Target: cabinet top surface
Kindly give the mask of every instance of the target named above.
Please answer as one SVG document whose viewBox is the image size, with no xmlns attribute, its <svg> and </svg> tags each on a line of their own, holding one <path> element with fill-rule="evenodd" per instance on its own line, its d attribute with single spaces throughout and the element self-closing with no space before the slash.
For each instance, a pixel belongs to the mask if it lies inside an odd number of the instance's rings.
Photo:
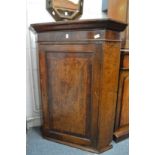
<svg viewBox="0 0 155 155">
<path fill-rule="evenodd" d="M 97 29 L 101 29 L 101 30 L 105 29 L 109 30 L 118 31 L 118 32 L 122 31 L 126 28 L 127 24 L 122 22 L 106 18 L 107 19 L 101 19 L 85 20 L 67 21 L 56 22 L 44 23 L 40 23 L 32 24 L 30 25 L 30 29 L 38 33 L 51 31 L 68 30 L 82 30 Z"/>
</svg>

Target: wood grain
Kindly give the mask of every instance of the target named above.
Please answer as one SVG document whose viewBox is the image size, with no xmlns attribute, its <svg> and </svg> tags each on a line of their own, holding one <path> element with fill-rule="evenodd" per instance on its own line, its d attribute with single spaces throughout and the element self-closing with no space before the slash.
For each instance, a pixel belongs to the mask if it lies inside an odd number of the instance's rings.
<svg viewBox="0 0 155 155">
<path fill-rule="evenodd" d="M 120 43 L 110 42 L 105 42 L 103 45 L 103 52 L 102 59 L 105 61 L 102 61 L 101 68 L 101 77 L 102 77 L 100 85 L 102 86 L 100 92 L 99 111 L 99 131 L 98 144 L 98 148 L 102 148 L 106 146 L 112 141 L 113 130 L 114 124 L 115 112 L 117 95 L 118 79 L 119 72 L 120 56 Z"/>
<path fill-rule="evenodd" d="M 61 22 L 49 23 L 45 23 L 31 24 L 30 29 L 38 33 L 43 32 L 56 31 L 61 30 L 59 31 L 68 30 L 81 30 L 98 29 L 105 30 L 103 29 L 111 30 L 119 32 L 123 31 L 126 28 L 127 24 L 116 20 L 108 19 L 96 19 L 92 20 L 92 19 L 90 20 L 84 20 L 76 21 L 78 20 L 73 21 Z"/>
<path fill-rule="evenodd" d="M 108 6 L 108 17 L 109 17 L 116 20 L 124 22 L 128 22 L 125 20 L 127 20 L 126 16 L 127 17 L 128 1 L 129 0 L 107 0 L 109 1 Z"/>
<path fill-rule="evenodd" d="M 60 131 L 85 135 L 87 134 L 86 126 L 90 121 L 86 117 L 89 112 L 90 107 L 91 103 L 91 91 L 92 63 L 92 59 L 91 61 L 92 54 L 74 54 L 56 53 L 48 52 L 47 55 L 48 80 L 49 103 L 50 105 L 51 103 L 52 110 L 50 111 L 51 115 L 51 120 L 53 120 L 51 125 L 53 130 L 54 129 Z"/>
<path fill-rule="evenodd" d="M 129 128 L 129 53 L 128 55 L 129 49 L 129 26 L 127 26 L 125 30 L 120 33 L 121 43 L 121 57 L 120 68 L 119 83 L 118 96 L 115 120 L 114 136 L 114 140 L 118 141 L 123 140 L 123 139 L 128 137 L 128 135 L 129 131 L 127 131 Z M 107 14 L 108 18 L 112 18 L 112 19 L 121 21 L 127 23 L 129 23 L 129 0 L 108 0 L 108 5 Z"/>
<path fill-rule="evenodd" d="M 125 24 L 110 20 L 88 20 L 90 21 L 66 22 L 46 24 L 33 24 L 32 27 L 38 33 L 39 39 L 38 41 L 40 70 L 40 81 L 43 116 L 43 125 L 42 129 L 44 137 L 65 144 L 73 146 L 93 152 L 99 153 L 111 148 L 111 142 L 113 137 L 113 133 L 118 85 L 120 61 L 120 49 L 121 45 L 119 32 L 125 28 Z M 71 37 L 67 42 L 65 37 L 61 37 L 66 34 L 66 29 Z M 100 39 L 93 37 L 93 36 L 99 33 L 100 35 Z M 122 119 L 122 123 L 124 123 L 125 119 Z M 125 60 L 122 64 L 126 64 Z M 126 110 L 125 106 L 123 109 Z"/>
<path fill-rule="evenodd" d="M 119 83 L 118 96 L 117 100 L 116 115 L 115 121 L 114 136 L 114 140 L 117 141 L 123 140 L 123 139 L 128 137 L 129 133 L 129 131 L 127 131 L 129 128 L 129 53 L 127 52 L 122 52 L 121 55 L 121 61 L 120 70 Z"/>
</svg>

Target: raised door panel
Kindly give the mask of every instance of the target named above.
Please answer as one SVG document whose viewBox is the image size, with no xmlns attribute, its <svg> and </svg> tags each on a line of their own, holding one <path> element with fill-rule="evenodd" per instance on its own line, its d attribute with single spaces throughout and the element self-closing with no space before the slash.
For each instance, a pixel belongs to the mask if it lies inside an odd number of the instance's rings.
<svg viewBox="0 0 155 155">
<path fill-rule="evenodd" d="M 90 105 L 91 85 L 92 65 L 91 54 L 76 54 L 76 58 L 75 59 L 75 54 L 57 53 L 49 52 L 47 54 L 46 53 L 48 73 L 47 71 L 48 79 L 48 102 L 50 105 L 49 111 L 50 113 L 50 121 L 51 119 L 50 125 L 51 129 L 62 132 L 67 132 L 76 134 L 83 135 L 83 136 L 87 134 L 87 129 L 85 128 L 89 125 L 89 120 L 87 120 L 87 113 Z"/>
<path fill-rule="evenodd" d="M 123 73 L 121 78 L 122 86 L 121 93 L 120 91 L 121 95 L 120 97 L 121 103 L 121 108 L 120 117 L 120 121 L 119 126 L 121 127 L 129 124 L 129 80 L 128 73 Z"/>
<path fill-rule="evenodd" d="M 121 55 L 120 73 L 119 81 L 118 96 L 117 103 L 116 114 L 114 134 L 114 140 L 117 141 L 123 140 L 123 139 L 128 137 L 129 133 L 129 53 L 127 52 L 122 52 Z"/>
<path fill-rule="evenodd" d="M 46 120 L 44 126 L 48 131 L 51 137 L 71 142 L 85 145 L 89 145 L 95 143 L 95 139 L 97 132 L 97 120 L 98 100 L 97 96 L 99 96 L 98 74 L 99 70 L 99 54 L 98 50 L 95 45 L 78 45 L 78 50 L 76 45 L 45 45 L 40 48 L 40 59 L 44 59 L 45 63 L 40 64 L 40 68 L 46 68 L 46 72 L 40 76 L 44 79 L 45 85 L 41 85 L 41 87 L 46 87 L 46 101 L 42 100 L 43 107 L 44 111 L 44 116 Z"/>
</svg>

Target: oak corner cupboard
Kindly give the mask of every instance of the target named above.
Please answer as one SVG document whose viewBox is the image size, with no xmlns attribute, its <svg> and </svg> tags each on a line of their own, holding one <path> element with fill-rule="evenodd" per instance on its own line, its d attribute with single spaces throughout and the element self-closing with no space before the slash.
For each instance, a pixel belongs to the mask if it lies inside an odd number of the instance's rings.
<svg viewBox="0 0 155 155">
<path fill-rule="evenodd" d="M 37 39 L 39 59 L 40 85 L 43 116 L 43 121 L 42 132 L 44 137 L 50 140 L 93 152 L 98 153 L 105 151 L 111 148 L 111 142 L 113 137 L 113 133 L 118 84 L 120 60 L 120 32 L 124 30 L 126 26 L 126 24 L 108 19 L 99 19 L 97 20 L 85 20 L 65 22 L 35 24 L 31 24 L 31 29 L 37 33 Z"/>
</svg>

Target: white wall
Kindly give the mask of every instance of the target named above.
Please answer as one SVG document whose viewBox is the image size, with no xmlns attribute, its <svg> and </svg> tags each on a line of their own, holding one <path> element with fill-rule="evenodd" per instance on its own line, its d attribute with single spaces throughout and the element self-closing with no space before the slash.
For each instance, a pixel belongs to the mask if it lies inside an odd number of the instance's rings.
<svg viewBox="0 0 155 155">
<path fill-rule="evenodd" d="M 38 69 L 36 48 L 34 42 L 35 44 L 35 37 L 33 33 L 29 31 L 28 27 L 29 29 L 30 24 L 35 23 L 50 22 L 54 22 L 54 20 L 50 14 L 46 11 L 46 0 L 27 0 L 27 51 L 27 63 L 26 67 L 27 79 L 26 83 L 27 87 L 26 93 L 27 91 L 27 98 L 26 107 L 27 111 L 26 113 L 27 115 L 28 127 L 41 125 L 40 124 L 40 107 L 39 94 L 38 75 Z M 83 13 L 81 19 L 89 19 L 104 18 L 107 16 L 106 15 L 102 13 L 102 0 L 84 0 L 84 4 Z"/>
</svg>

